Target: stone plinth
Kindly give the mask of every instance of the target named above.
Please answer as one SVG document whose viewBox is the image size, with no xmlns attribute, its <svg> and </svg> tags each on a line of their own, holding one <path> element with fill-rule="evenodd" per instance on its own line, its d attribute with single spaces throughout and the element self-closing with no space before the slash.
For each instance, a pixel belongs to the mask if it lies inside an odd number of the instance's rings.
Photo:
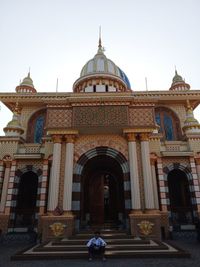
<svg viewBox="0 0 200 267">
<path fill-rule="evenodd" d="M 163 230 L 163 235 L 166 237 L 164 238 L 169 238 L 169 216 L 168 212 L 162 211 L 160 211 L 161 219 L 161 226 Z"/>
<path fill-rule="evenodd" d="M 0 214 L 0 230 L 3 234 L 7 233 L 8 226 L 9 220 L 9 215 L 4 214 Z"/>
<path fill-rule="evenodd" d="M 57 216 L 49 215 L 45 216 L 41 216 L 40 219 L 39 226 L 40 224 L 40 229 L 42 236 L 42 242 L 46 242 L 45 241 L 54 239 L 59 238 L 66 238 L 71 236 L 74 234 L 75 224 L 74 216 L 71 214 L 63 214 L 65 215 Z"/>
<path fill-rule="evenodd" d="M 150 212 L 146 213 L 134 213 L 134 212 L 129 214 L 130 221 L 131 235 L 132 235 L 136 237 L 144 237 L 148 239 L 156 239 L 160 240 L 161 238 L 161 216 L 160 214 L 155 212 L 151 213 Z"/>
</svg>

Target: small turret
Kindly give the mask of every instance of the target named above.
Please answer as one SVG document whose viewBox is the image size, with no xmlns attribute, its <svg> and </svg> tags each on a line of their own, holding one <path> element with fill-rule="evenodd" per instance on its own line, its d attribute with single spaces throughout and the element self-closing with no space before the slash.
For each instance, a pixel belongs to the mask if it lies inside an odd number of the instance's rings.
<svg viewBox="0 0 200 267">
<path fill-rule="evenodd" d="M 22 127 L 20 123 L 20 115 L 21 111 L 17 102 L 16 104 L 13 111 L 13 117 L 12 119 L 3 130 L 4 130 L 6 136 L 19 136 L 24 133 L 24 129 Z"/>
<path fill-rule="evenodd" d="M 193 110 L 194 109 L 190 106 L 189 101 L 187 101 L 186 114 L 186 120 L 184 122 L 183 131 L 187 134 L 200 134 L 200 125 L 197 119 L 194 118 Z"/>
<path fill-rule="evenodd" d="M 186 83 L 185 82 L 181 76 L 177 73 L 177 70 L 175 70 L 175 75 L 172 81 L 171 88 L 170 86 L 169 90 L 178 91 L 186 91 L 190 89 L 190 85 Z"/>
<path fill-rule="evenodd" d="M 30 71 L 27 76 L 27 77 L 24 78 L 22 82 L 21 82 L 19 86 L 16 87 L 16 92 L 19 93 L 35 93 L 37 92 L 35 88 L 34 89 L 33 81 L 30 76 Z"/>
</svg>

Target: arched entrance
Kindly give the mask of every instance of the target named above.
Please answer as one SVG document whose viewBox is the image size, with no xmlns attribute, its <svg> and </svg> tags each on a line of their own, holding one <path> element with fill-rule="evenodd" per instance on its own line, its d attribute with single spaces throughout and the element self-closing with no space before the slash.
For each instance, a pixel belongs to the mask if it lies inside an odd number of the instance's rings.
<svg viewBox="0 0 200 267">
<path fill-rule="evenodd" d="M 107 155 L 98 155 L 88 160 L 84 166 L 82 173 L 82 179 L 81 184 L 82 184 L 81 207 L 81 221 L 85 222 L 89 225 L 93 225 L 114 224 L 119 224 L 123 222 L 124 216 L 125 207 L 124 206 L 124 194 L 123 173 L 122 169 L 120 165 L 117 160 Z"/>
<path fill-rule="evenodd" d="M 193 212 L 191 198 L 189 187 L 189 184 L 187 176 L 184 172 L 178 169 L 177 169 L 170 171 L 168 175 L 168 183 L 169 193 L 170 205 L 172 217 L 172 224 L 175 225 L 188 224 L 192 224 L 193 222 Z"/>
<path fill-rule="evenodd" d="M 18 191 L 17 200 L 17 202 L 15 216 L 15 228 L 24 228 L 31 227 L 34 225 L 34 221 L 36 209 L 37 192 L 38 186 L 38 177 L 34 172 L 30 171 L 29 171 L 21 175 Z"/>
</svg>

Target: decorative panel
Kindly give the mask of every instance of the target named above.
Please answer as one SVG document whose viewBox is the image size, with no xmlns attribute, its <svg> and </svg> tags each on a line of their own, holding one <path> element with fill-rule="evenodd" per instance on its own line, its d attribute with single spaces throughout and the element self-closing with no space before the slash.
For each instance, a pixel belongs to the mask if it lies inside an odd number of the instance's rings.
<svg viewBox="0 0 200 267">
<path fill-rule="evenodd" d="M 153 108 L 146 108 L 142 107 L 140 108 L 130 108 L 129 111 L 129 122 L 130 126 L 151 126 L 155 125 L 154 119 L 154 115 Z"/>
<path fill-rule="evenodd" d="M 64 109 L 48 109 L 47 114 L 47 128 L 56 128 L 56 127 L 60 128 L 64 128 L 71 127 L 72 125 L 72 110 L 70 109 L 66 109 L 66 108 Z"/>
<path fill-rule="evenodd" d="M 128 125 L 128 108 L 125 106 L 95 106 L 91 107 L 75 107 L 73 110 L 73 125 L 74 127 L 78 127 L 83 126 L 81 127 L 88 126 L 119 126 L 123 127 Z"/>
</svg>

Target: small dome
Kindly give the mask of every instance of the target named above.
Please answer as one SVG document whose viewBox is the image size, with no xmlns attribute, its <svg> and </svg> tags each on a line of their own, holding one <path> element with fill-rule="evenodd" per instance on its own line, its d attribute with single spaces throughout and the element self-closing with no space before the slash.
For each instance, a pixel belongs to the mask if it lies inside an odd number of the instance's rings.
<svg viewBox="0 0 200 267">
<path fill-rule="evenodd" d="M 175 70 L 175 76 L 173 77 L 171 87 L 170 86 L 169 90 L 178 91 L 185 91 L 190 89 L 190 85 L 186 83 L 185 82 L 181 76 L 177 73 L 177 70 Z"/>
<path fill-rule="evenodd" d="M 29 71 L 27 78 L 26 76 L 20 84 L 20 86 L 28 86 L 34 88 L 33 81 L 30 76 L 30 72 Z"/>
<path fill-rule="evenodd" d="M 7 137 L 8 136 L 19 136 L 24 133 L 24 130 L 21 125 L 19 121 L 19 115 L 17 111 L 17 106 L 15 111 L 14 111 L 12 120 L 9 122 L 8 122 L 7 126 L 3 129 Z"/>
<path fill-rule="evenodd" d="M 172 84 L 179 82 L 184 82 L 183 78 L 179 75 L 178 74 L 176 69 L 175 71 L 175 75 L 172 81 Z"/>
<path fill-rule="evenodd" d="M 33 81 L 30 76 L 30 72 L 29 72 L 27 77 L 24 78 L 22 82 L 21 82 L 19 86 L 16 87 L 16 92 L 19 93 L 35 93 L 37 92 L 33 84 Z"/>
</svg>

